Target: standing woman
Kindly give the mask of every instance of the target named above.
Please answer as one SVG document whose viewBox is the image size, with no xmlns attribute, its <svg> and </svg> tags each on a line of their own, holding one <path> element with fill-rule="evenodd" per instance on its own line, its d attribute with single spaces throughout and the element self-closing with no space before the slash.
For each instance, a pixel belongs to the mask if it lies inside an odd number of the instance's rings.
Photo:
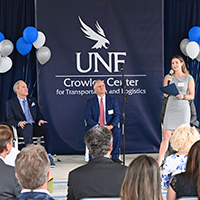
<svg viewBox="0 0 200 200">
<path fill-rule="evenodd" d="M 172 58 L 171 63 L 171 67 L 173 71 L 173 75 L 171 76 L 169 75 L 165 76 L 164 81 L 164 86 L 167 86 L 169 82 L 169 84 L 175 83 L 176 86 L 179 92 L 180 93 L 176 96 L 169 96 L 166 108 L 163 124 L 163 138 L 160 147 L 159 154 L 158 163 L 159 167 L 161 165 L 166 151 L 167 151 L 170 138 L 172 134 L 172 133 L 179 125 L 184 124 L 190 124 L 190 120 L 191 116 L 189 101 L 187 100 L 192 100 L 194 99 L 195 91 L 195 87 L 194 80 L 190 74 L 189 76 L 184 60 L 181 56 L 177 55 Z M 166 97 L 169 95 L 165 94 L 163 95 Z"/>
</svg>

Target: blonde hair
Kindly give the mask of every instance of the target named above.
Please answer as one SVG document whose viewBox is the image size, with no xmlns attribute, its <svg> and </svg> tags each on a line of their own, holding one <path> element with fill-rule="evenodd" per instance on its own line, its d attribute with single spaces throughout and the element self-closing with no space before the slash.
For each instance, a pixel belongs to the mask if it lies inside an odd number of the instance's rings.
<svg viewBox="0 0 200 200">
<path fill-rule="evenodd" d="M 186 124 L 182 124 L 175 130 L 170 140 L 171 145 L 174 150 L 184 152 L 188 152 L 192 145 L 198 140 L 200 140 L 200 138 L 199 133 L 195 127 L 192 127 Z"/>
<path fill-rule="evenodd" d="M 123 200 L 162 200 L 161 187 L 160 173 L 157 162 L 154 158 L 144 155 L 140 156 L 139 156 L 131 162 L 126 172 L 126 173 L 121 189 L 121 196 Z"/>
</svg>

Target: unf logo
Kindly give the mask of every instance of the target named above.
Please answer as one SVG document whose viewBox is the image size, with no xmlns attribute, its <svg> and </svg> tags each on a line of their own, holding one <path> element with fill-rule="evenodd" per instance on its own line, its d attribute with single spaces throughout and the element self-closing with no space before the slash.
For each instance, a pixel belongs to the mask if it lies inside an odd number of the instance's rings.
<svg viewBox="0 0 200 200">
<path fill-rule="evenodd" d="M 81 52 L 77 52 L 76 54 L 76 58 L 77 70 L 82 73 L 86 73 L 92 70 L 93 66 L 94 68 L 94 72 L 99 72 L 99 61 L 105 67 L 107 71 L 111 73 L 114 72 L 119 72 L 119 68 L 118 67 L 119 63 L 125 63 L 125 60 L 119 60 L 119 56 L 126 56 L 126 52 L 108 52 L 108 63 L 104 60 L 98 52 L 88 52 L 89 65 L 87 69 L 82 69 L 81 66 Z M 96 41 L 96 43 L 90 48 L 93 49 L 101 49 L 102 47 L 106 49 L 107 49 L 110 42 L 106 37 L 104 31 L 101 27 L 97 21 L 95 25 L 97 29 L 97 32 L 96 32 L 89 27 L 89 26 L 84 23 L 80 16 L 78 16 L 79 21 L 82 27 L 79 28 L 84 32 L 86 38 Z M 94 67 L 93 65 L 94 62 Z"/>
</svg>

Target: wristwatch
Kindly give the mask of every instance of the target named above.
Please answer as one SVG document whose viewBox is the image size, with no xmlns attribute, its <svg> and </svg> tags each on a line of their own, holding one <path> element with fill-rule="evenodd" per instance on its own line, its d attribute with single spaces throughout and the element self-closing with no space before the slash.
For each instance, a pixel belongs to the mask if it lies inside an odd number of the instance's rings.
<svg viewBox="0 0 200 200">
<path fill-rule="evenodd" d="M 183 99 L 187 98 L 186 97 L 186 95 L 184 95 Z"/>
</svg>

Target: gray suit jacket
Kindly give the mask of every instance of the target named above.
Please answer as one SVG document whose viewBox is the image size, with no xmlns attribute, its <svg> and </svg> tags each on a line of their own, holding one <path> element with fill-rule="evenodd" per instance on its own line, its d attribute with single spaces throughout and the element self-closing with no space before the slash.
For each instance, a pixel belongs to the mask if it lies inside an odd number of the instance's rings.
<svg viewBox="0 0 200 200">
<path fill-rule="evenodd" d="M 15 171 L 14 167 L 8 165 L 7 166 L 1 158 L 0 161 L 0 198 L 1 200 L 5 200 L 17 197 L 20 193 L 21 192 L 21 188 L 19 184 L 18 185 L 18 181 L 15 176 Z"/>
<path fill-rule="evenodd" d="M 102 157 L 98 158 L 95 158 L 89 161 L 89 163 L 78 168 L 77 168 L 69 173 L 68 182 L 68 192 L 67 199 L 70 200 L 77 200 L 84 197 L 119 197 L 120 195 L 120 191 L 121 187 L 127 168 L 127 167 L 113 162 L 110 158 Z"/>
</svg>

